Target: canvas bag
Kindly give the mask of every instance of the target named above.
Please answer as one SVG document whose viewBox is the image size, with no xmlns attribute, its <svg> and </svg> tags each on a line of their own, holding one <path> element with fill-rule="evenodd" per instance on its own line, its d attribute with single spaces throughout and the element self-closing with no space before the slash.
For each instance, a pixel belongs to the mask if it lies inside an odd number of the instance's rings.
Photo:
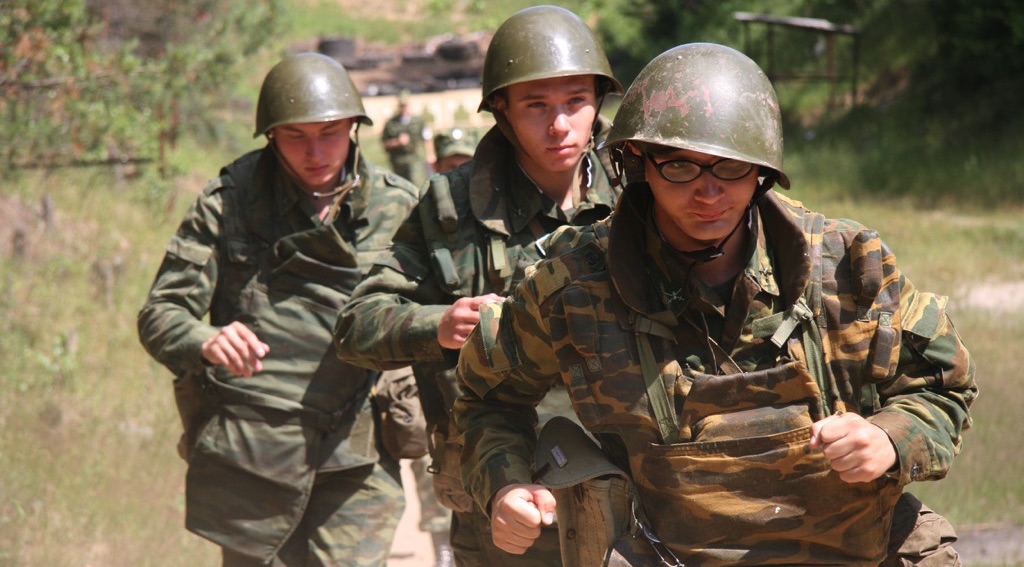
<svg viewBox="0 0 1024 567">
<path fill-rule="evenodd" d="M 411 368 L 405 367 L 400 369 L 383 372 L 377 381 L 372 394 L 378 418 L 380 440 L 385 450 L 395 459 L 417 459 L 424 456 L 428 450 L 428 443 L 426 431 L 426 422 L 418 394 L 418 388 Z"/>
</svg>

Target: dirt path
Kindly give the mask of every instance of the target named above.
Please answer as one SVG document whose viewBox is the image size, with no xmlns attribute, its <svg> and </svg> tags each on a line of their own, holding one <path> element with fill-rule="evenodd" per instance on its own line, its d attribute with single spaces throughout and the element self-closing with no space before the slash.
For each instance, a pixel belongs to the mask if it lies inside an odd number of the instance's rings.
<svg viewBox="0 0 1024 567">
<path fill-rule="evenodd" d="M 406 497 L 406 509 L 401 519 L 388 561 L 388 567 L 434 567 L 433 543 L 430 534 L 419 530 L 418 525 L 420 509 L 420 505 L 415 492 L 415 481 L 408 461 L 402 461 L 402 476 Z"/>
<path fill-rule="evenodd" d="M 1000 525 L 978 525 L 958 528 L 959 540 L 956 546 L 960 554 L 965 567 L 978 566 L 996 566 L 1017 567 L 1024 566 L 1024 526 Z"/>
</svg>

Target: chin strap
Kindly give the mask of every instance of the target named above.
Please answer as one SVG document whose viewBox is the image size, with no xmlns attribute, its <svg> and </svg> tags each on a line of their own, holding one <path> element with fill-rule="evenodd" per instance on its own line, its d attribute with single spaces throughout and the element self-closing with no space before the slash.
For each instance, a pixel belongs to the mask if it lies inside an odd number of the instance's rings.
<svg viewBox="0 0 1024 567">
<path fill-rule="evenodd" d="M 361 186 L 361 178 L 358 172 L 358 166 L 360 155 L 360 150 L 357 143 L 354 147 L 354 155 L 352 171 L 352 179 L 338 186 L 333 190 L 325 192 L 320 192 L 314 191 L 310 194 L 315 198 L 331 197 L 340 194 L 344 194 L 353 189 Z M 348 172 L 342 171 L 342 179 Z"/>
<path fill-rule="evenodd" d="M 593 165 L 589 158 L 589 153 L 595 149 L 597 145 L 595 138 L 598 128 L 600 112 L 605 100 L 605 94 L 601 94 L 596 97 L 594 121 L 591 126 L 590 139 L 582 154 L 583 159 L 577 165 L 573 176 L 572 197 L 572 205 L 574 209 L 579 207 L 582 197 L 578 180 L 583 176 L 583 187 L 590 188 L 593 180 Z M 515 135 L 513 127 L 503 111 L 496 110 L 491 103 L 491 112 L 499 129 L 514 148 L 518 164 L 518 157 L 519 153 L 528 154 L 526 149 Z M 520 169 L 525 173 L 525 169 L 520 165 Z"/>
<path fill-rule="evenodd" d="M 724 246 L 737 231 L 744 222 L 749 223 L 753 206 L 765 195 L 776 182 L 777 174 L 772 172 L 760 180 L 757 188 L 751 200 L 746 207 L 745 213 L 727 236 L 717 244 L 695 251 L 686 251 L 677 249 L 666 240 L 656 222 L 654 226 L 663 243 L 676 253 L 686 258 L 695 264 L 702 264 L 718 258 L 724 255 Z"/>
<path fill-rule="evenodd" d="M 354 147 L 354 154 L 352 172 L 352 178 L 348 181 L 338 186 L 334 190 L 322 193 L 320 192 L 312 192 L 314 198 L 332 197 L 336 196 L 323 220 L 326 223 L 331 223 L 335 218 L 339 209 L 341 204 L 349 193 L 361 186 L 362 180 L 358 172 L 360 153 L 358 142 Z"/>
<path fill-rule="evenodd" d="M 729 234 L 716 245 L 709 246 L 699 250 L 691 251 L 680 250 L 669 243 L 662 233 L 656 222 L 653 223 L 656 231 L 663 243 L 676 253 L 691 261 L 694 265 L 706 263 L 716 259 L 724 255 L 724 246 L 745 222 L 749 223 L 751 211 L 754 201 L 752 200 L 747 206 L 745 212 L 741 217 Z"/>
<path fill-rule="evenodd" d="M 352 178 L 329 191 L 323 192 L 311 191 L 288 161 L 282 155 L 273 137 L 268 134 L 267 137 L 270 145 L 278 158 L 278 162 L 282 165 L 294 182 L 309 193 L 315 199 L 337 196 L 322 221 L 327 224 L 333 221 L 342 202 L 351 191 L 361 186 L 362 179 L 359 173 L 360 147 L 358 141 L 358 131 L 359 125 L 357 121 L 354 133 L 351 138 L 354 151 L 352 163 Z M 343 169 L 340 175 L 340 179 L 344 179 L 347 175 L 347 171 Z"/>
</svg>

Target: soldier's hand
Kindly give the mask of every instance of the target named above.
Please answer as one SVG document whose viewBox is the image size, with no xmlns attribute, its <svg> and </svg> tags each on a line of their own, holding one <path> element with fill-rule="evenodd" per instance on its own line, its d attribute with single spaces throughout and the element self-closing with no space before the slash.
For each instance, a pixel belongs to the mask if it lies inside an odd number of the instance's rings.
<svg viewBox="0 0 1024 567">
<path fill-rule="evenodd" d="M 224 366 L 235 375 L 249 377 L 262 370 L 262 364 L 260 360 L 269 352 L 269 345 L 264 343 L 245 325 L 236 321 L 219 329 L 218 333 L 203 343 L 201 350 L 201 356 L 210 364 Z"/>
<path fill-rule="evenodd" d="M 850 483 L 871 481 L 883 475 L 897 463 L 897 454 L 892 442 L 886 432 L 859 415 L 847 412 L 830 416 L 813 424 L 811 430 L 810 449 L 820 448 L 830 461 L 832 469 L 839 473 L 841 479 Z"/>
<path fill-rule="evenodd" d="M 480 320 L 479 309 L 481 305 L 492 302 L 500 302 L 503 298 L 495 293 L 467 298 L 460 298 L 445 310 L 441 317 L 437 333 L 439 343 L 443 348 L 452 349 L 459 349 Z"/>
<path fill-rule="evenodd" d="M 506 486 L 499 490 L 492 499 L 491 516 L 492 540 L 497 547 L 512 554 L 523 554 L 540 535 L 542 525 L 550 525 L 554 522 L 555 499 L 551 492 L 543 486 L 532 484 L 516 484 Z"/>
</svg>

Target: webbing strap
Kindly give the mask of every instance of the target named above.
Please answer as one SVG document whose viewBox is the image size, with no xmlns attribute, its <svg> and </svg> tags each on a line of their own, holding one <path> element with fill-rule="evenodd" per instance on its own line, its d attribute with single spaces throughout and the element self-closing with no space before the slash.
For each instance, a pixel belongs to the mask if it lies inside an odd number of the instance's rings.
<svg viewBox="0 0 1024 567">
<path fill-rule="evenodd" d="M 446 234 L 456 234 L 458 223 L 458 216 L 450 190 L 449 179 L 445 176 L 432 176 L 429 183 L 429 194 L 433 199 L 437 212 L 437 217 L 439 225 Z"/>
<path fill-rule="evenodd" d="M 813 313 L 807 305 L 806 301 L 801 297 L 793 307 L 785 313 L 782 319 L 770 340 L 776 347 L 781 348 L 798 325 L 813 318 Z M 820 350 L 821 343 L 819 334 L 818 339 L 818 345 Z"/>
<path fill-rule="evenodd" d="M 807 305 L 805 298 L 801 297 L 789 312 L 799 319 L 802 330 L 802 341 L 808 369 L 818 386 L 820 395 L 821 409 L 825 417 L 831 414 L 833 410 L 829 394 L 831 390 L 824 358 L 823 342 L 819 328 L 811 310 Z M 842 407 L 837 407 L 837 411 L 842 411 Z M 788 316 L 786 321 L 791 320 Z"/>
<path fill-rule="evenodd" d="M 631 318 L 637 342 L 642 372 L 647 392 L 658 426 L 659 432 L 664 443 L 669 444 L 677 442 L 679 434 L 679 426 L 665 390 L 664 381 L 653 353 L 649 338 L 651 334 L 675 341 L 675 335 L 664 325 L 631 311 Z"/>
<path fill-rule="evenodd" d="M 706 338 L 707 344 L 713 355 L 716 367 L 712 372 L 722 372 L 726 374 L 741 374 L 743 371 L 727 352 L 715 341 L 695 322 L 688 317 L 684 317 L 685 321 L 696 330 L 698 338 L 702 336 Z"/>
</svg>

